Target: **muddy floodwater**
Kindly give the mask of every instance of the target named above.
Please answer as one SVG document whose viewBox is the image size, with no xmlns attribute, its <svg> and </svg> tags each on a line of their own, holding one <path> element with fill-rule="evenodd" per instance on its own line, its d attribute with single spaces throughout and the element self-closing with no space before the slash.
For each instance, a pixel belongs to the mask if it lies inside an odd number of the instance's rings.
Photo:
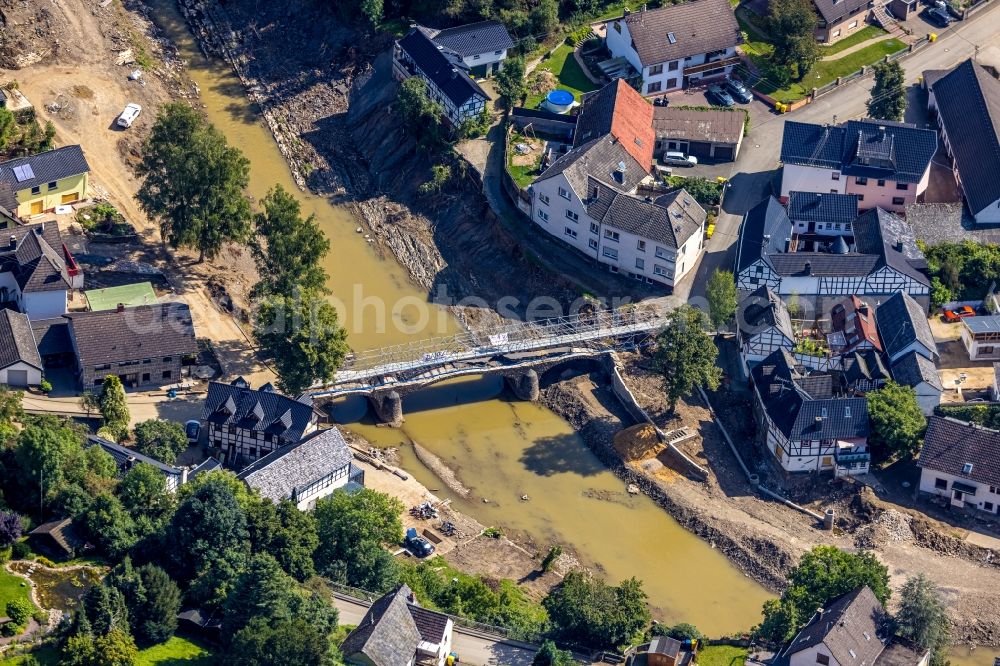
<svg viewBox="0 0 1000 666">
<path fill-rule="evenodd" d="M 971 649 L 967 646 L 957 646 L 952 648 L 948 655 L 950 661 L 952 666 L 994 666 L 995 660 L 1000 658 L 1000 648 L 980 646 Z"/>
<path fill-rule="evenodd" d="M 745 630 L 757 621 L 767 592 L 732 566 L 720 553 L 685 530 L 645 496 L 628 496 L 623 485 L 591 452 L 565 421 L 538 405 L 507 400 L 499 377 L 448 383 L 404 399 L 405 426 L 399 430 L 373 427 L 364 399 L 351 399 L 337 406 L 335 417 L 379 446 L 400 446 L 405 468 L 431 489 L 443 486 L 415 457 L 408 443 L 414 440 L 442 458 L 474 494 L 469 500 L 454 497 L 455 505 L 481 522 L 524 534 L 543 547 L 558 543 L 575 551 L 584 565 L 604 573 L 613 583 L 634 575 L 642 579 L 659 620 L 692 622 L 710 636 Z M 245 96 L 240 82 L 223 62 L 204 59 L 172 0 L 147 0 L 155 19 L 188 62 L 191 78 L 198 84 L 208 117 L 251 161 L 251 193 L 259 198 L 276 183 L 299 196 L 305 212 L 314 214 L 333 246 L 325 265 L 331 276 L 330 288 L 344 303 L 350 344 L 358 351 L 459 331 L 458 323 L 443 310 L 434 312 L 422 329 L 416 304 L 426 302 L 428 296 L 409 283 L 402 268 L 392 261 L 380 259 L 357 229 L 358 224 L 347 211 L 299 191 L 274 140 Z M 379 330 L 377 300 L 385 304 L 386 330 Z M 356 308 L 365 297 L 370 303 L 359 318 Z"/>
</svg>

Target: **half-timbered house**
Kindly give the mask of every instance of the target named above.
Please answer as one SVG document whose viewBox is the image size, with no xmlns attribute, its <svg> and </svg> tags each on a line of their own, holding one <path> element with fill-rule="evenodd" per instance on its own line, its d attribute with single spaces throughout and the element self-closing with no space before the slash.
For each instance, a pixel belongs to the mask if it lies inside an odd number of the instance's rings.
<svg viewBox="0 0 1000 666">
<path fill-rule="evenodd" d="M 738 335 L 741 355 L 744 366 L 747 370 L 779 349 L 792 350 L 795 345 L 794 331 L 788 310 L 784 302 L 766 286 L 761 286 L 741 302 L 737 311 Z"/>
<path fill-rule="evenodd" d="M 845 354 L 857 350 L 871 350 L 882 351 L 882 347 L 874 317 L 874 310 L 866 303 L 862 301 L 855 295 L 851 295 L 848 299 L 834 306 L 831 312 L 831 331 L 827 336 L 828 345 L 832 352 L 838 354 Z"/>
</svg>

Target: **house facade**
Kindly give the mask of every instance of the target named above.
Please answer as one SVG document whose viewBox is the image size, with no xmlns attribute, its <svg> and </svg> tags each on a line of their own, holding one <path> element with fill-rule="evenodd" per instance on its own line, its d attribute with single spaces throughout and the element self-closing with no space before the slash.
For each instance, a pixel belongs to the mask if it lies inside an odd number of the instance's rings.
<svg viewBox="0 0 1000 666">
<path fill-rule="evenodd" d="M 135 466 L 140 463 L 150 465 L 164 476 L 167 491 L 173 493 L 182 485 L 188 481 L 188 470 L 163 463 L 134 449 L 120 445 L 97 436 L 88 435 L 86 446 L 99 446 L 114 459 L 119 472 L 119 477 L 123 476 Z"/>
<path fill-rule="evenodd" d="M 930 164 L 937 147 L 937 137 L 935 132 L 908 124 L 877 120 L 853 120 L 839 126 L 810 124 L 790 121 L 785 123 L 781 151 L 782 173 L 781 196 L 785 202 L 792 192 L 812 192 L 856 195 L 862 210 L 878 207 L 890 212 L 905 212 L 905 206 L 916 202 L 929 183 Z"/>
<path fill-rule="evenodd" d="M 24 313 L 32 320 L 53 318 L 63 315 L 67 310 L 71 289 L 82 285 L 83 275 L 76 262 L 63 243 L 57 225 L 53 222 L 12 227 L 0 232 L 0 305 L 16 309 Z"/>
<path fill-rule="evenodd" d="M 911 351 L 898 359 L 891 367 L 892 378 L 898 384 L 913 388 L 916 394 L 917 402 L 925 416 L 931 416 L 942 400 L 944 387 L 936 366 L 934 362 L 917 351 Z"/>
<path fill-rule="evenodd" d="M 457 126 L 467 120 L 474 119 L 483 112 L 490 97 L 474 80 L 458 54 L 439 47 L 421 28 L 415 27 L 404 37 L 396 41 L 393 53 L 393 75 L 399 82 L 416 75 L 427 84 L 429 97 L 442 106 L 446 120 L 453 126 Z"/>
<path fill-rule="evenodd" d="M 789 313 L 784 302 L 766 286 L 762 286 L 741 301 L 737 309 L 738 339 L 744 366 L 748 372 L 755 365 L 777 351 L 782 350 L 792 351 L 795 346 L 795 337 Z"/>
<path fill-rule="evenodd" d="M 210 382 L 202 416 L 208 431 L 207 439 L 209 446 L 219 451 L 221 459 L 228 465 L 240 469 L 284 446 L 294 444 L 318 428 L 318 416 L 310 402 L 306 403 L 277 393 L 269 384 L 255 390 L 241 377 L 231 383 Z"/>
<path fill-rule="evenodd" d="M 72 145 L 9 161 L 0 164 L 0 181 L 8 184 L 13 192 L 18 205 L 14 213 L 23 218 L 53 211 L 57 206 L 72 204 L 89 198 L 89 166 L 79 145 Z"/>
<path fill-rule="evenodd" d="M 25 388 L 31 386 L 37 386 L 42 382 L 43 368 L 42 362 L 36 343 L 30 321 L 26 315 L 4 308 L 0 313 L 0 384 L 17 388 Z"/>
<path fill-rule="evenodd" d="M 969 356 L 970 360 L 995 360 L 1000 359 L 1000 316 L 996 315 L 978 316 L 963 318 L 961 322 L 960 336 Z"/>
<path fill-rule="evenodd" d="M 996 514 L 1000 505 L 1000 432 L 974 424 L 947 417 L 930 416 L 920 457 L 917 464 L 921 469 L 919 491 L 924 495 L 944 498 L 951 506 Z"/>
<path fill-rule="evenodd" d="M 690 2 L 627 14 L 606 23 L 606 46 L 612 57 L 625 59 L 634 70 L 634 77 L 642 94 L 648 96 L 657 95 L 726 76 L 740 60 L 735 48 L 741 41 L 740 30 L 731 6 L 724 0 L 696 0 Z"/>
<path fill-rule="evenodd" d="M 345 663 L 360 666 L 408 666 L 419 663 L 428 666 L 444 666 L 452 648 L 454 624 L 448 616 L 419 606 L 413 593 L 408 586 L 402 585 L 395 590 L 374 601 L 360 623 L 346 638 L 340 647 Z"/>
<path fill-rule="evenodd" d="M 476 77 L 487 77 L 501 70 L 509 50 L 514 47 L 514 43 L 503 24 L 497 21 L 483 21 L 440 30 L 421 27 L 422 31 L 436 44 L 443 49 L 455 53 L 469 72 Z"/>
<path fill-rule="evenodd" d="M 817 26 L 814 34 L 818 42 L 825 44 L 832 44 L 853 34 L 867 25 L 867 20 L 876 1 L 881 4 L 882 0 L 812 0 L 818 15 Z"/>
</svg>

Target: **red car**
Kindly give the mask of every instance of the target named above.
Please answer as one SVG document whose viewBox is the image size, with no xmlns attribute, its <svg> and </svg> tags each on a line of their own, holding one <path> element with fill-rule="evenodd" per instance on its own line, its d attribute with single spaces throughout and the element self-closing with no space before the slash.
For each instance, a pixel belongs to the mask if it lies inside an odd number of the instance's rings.
<svg viewBox="0 0 1000 666">
<path fill-rule="evenodd" d="M 969 306 L 962 306 L 953 310 L 946 310 L 944 313 L 944 318 L 946 322 L 954 323 L 960 321 L 960 319 L 976 315 L 975 309 Z"/>
</svg>

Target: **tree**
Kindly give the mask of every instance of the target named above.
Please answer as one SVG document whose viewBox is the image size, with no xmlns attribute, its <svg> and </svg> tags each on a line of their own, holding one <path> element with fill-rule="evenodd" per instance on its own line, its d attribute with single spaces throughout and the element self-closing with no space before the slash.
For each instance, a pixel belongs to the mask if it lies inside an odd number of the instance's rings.
<svg viewBox="0 0 1000 666">
<path fill-rule="evenodd" d="M 932 650 L 931 662 L 933 666 L 947 666 L 947 650 L 950 644 L 950 623 L 944 602 L 939 591 L 933 583 L 921 573 L 908 578 L 900 590 L 900 601 L 896 619 L 898 634 L 910 640 L 923 650 Z"/>
<path fill-rule="evenodd" d="M 256 294 L 290 294 L 297 288 L 318 293 L 326 293 L 327 274 L 320 263 L 331 247 L 329 241 L 316 223 L 314 213 L 303 219 L 298 199 L 278 185 L 271 189 L 261 202 L 263 209 L 254 216 L 255 239 L 251 245 L 261 280 L 254 288 Z"/>
<path fill-rule="evenodd" d="M 339 324 L 337 312 L 330 303 L 314 292 L 304 291 L 291 294 L 274 294 L 264 301 L 257 317 L 255 335 L 258 342 L 270 355 L 277 371 L 279 387 L 287 393 L 298 395 L 316 381 L 325 382 L 331 381 L 349 350 L 346 330 Z"/>
<path fill-rule="evenodd" d="M 401 83 L 397 92 L 396 107 L 406 132 L 415 139 L 420 147 L 426 150 L 434 150 L 439 147 L 442 142 L 442 132 L 441 117 L 444 111 L 441 105 L 431 99 L 425 81 L 419 77 L 410 77 Z"/>
<path fill-rule="evenodd" d="M 221 658 L 223 666 L 311 666 L 325 662 L 330 649 L 329 637 L 304 619 L 284 620 L 272 624 L 262 619 L 256 619 L 233 636 L 230 647 Z"/>
<path fill-rule="evenodd" d="M 8 424 L 12 424 L 16 422 L 22 422 L 24 418 L 23 403 L 24 392 L 19 390 L 14 390 L 4 384 L 0 384 L 0 423 Z"/>
<path fill-rule="evenodd" d="M 85 412 L 89 420 L 94 412 L 100 413 L 100 397 L 90 390 L 85 390 L 81 395 L 79 401 L 79 405 Z"/>
<path fill-rule="evenodd" d="M 62 487 L 71 461 L 82 456 L 82 439 L 79 433 L 55 417 L 43 417 L 32 420 L 18 435 L 14 452 L 14 458 L 18 468 L 20 482 L 23 488 L 25 499 L 38 497 L 41 490 L 50 495 L 57 489 Z M 37 506 L 37 502 L 29 500 L 27 506 Z"/>
<path fill-rule="evenodd" d="M 115 375 L 107 375 L 103 381 L 100 399 L 100 409 L 104 422 L 103 427 L 115 434 L 116 442 L 127 438 L 130 415 L 127 402 L 127 397 L 120 379 Z"/>
<path fill-rule="evenodd" d="M 874 73 L 874 85 L 871 90 L 871 96 L 867 103 L 868 113 L 868 118 L 896 121 L 903 121 L 907 100 L 906 96 L 904 72 L 898 61 L 875 63 L 872 69 Z"/>
<path fill-rule="evenodd" d="M 668 627 L 661 624 L 655 624 L 652 631 L 652 635 L 667 636 L 681 641 L 688 640 L 692 640 L 701 641 L 705 639 L 704 635 L 693 625 L 689 623 L 679 623 Z"/>
<path fill-rule="evenodd" d="M 136 448 L 144 454 L 169 465 L 174 465 L 177 459 L 188 447 L 188 440 L 183 426 L 176 422 L 157 419 L 152 419 L 137 423 L 134 430 Z"/>
<path fill-rule="evenodd" d="M 423 195 L 435 194 L 439 193 L 452 178 L 452 170 L 450 165 L 446 164 L 436 164 L 431 167 L 432 175 L 432 179 L 423 183 L 418 187 L 418 192 Z"/>
<path fill-rule="evenodd" d="M 111 631 L 117 629 L 128 632 L 129 620 L 127 608 L 124 597 L 118 589 L 102 584 L 98 584 L 87 590 L 81 601 L 81 611 L 84 615 L 91 632 L 96 636 L 107 634 Z"/>
<path fill-rule="evenodd" d="M 559 23 L 559 18 L 558 13 L 559 9 L 557 0 L 540 0 L 537 5 L 529 14 L 533 34 L 538 38 L 542 38 L 556 28 Z"/>
<path fill-rule="evenodd" d="M 384 3 L 383 0 L 361 0 L 359 5 L 361 13 L 368 21 L 372 27 L 377 27 L 382 20 L 383 16 Z"/>
<path fill-rule="evenodd" d="M 520 102 L 526 95 L 525 74 L 525 63 L 523 57 L 518 56 L 506 59 L 501 70 L 495 75 L 494 82 L 501 100 L 507 108 L 511 108 Z"/>
<path fill-rule="evenodd" d="M 384 553 L 383 544 L 397 544 L 402 540 L 403 534 L 400 516 L 405 506 L 396 498 L 366 488 L 354 493 L 349 493 L 339 490 L 327 497 L 318 500 L 314 512 L 319 542 L 314 558 L 317 570 L 322 574 L 340 562 L 347 568 L 346 583 L 356 585 L 363 580 L 372 581 L 371 571 L 386 571 L 386 561 L 378 555 Z"/>
<path fill-rule="evenodd" d="M 794 69 L 793 78 L 800 81 L 819 58 L 819 51 L 815 40 L 814 33 L 817 23 L 817 17 L 810 0 L 776 0 L 768 3 L 768 29 L 775 47 L 771 60 L 790 71 Z"/>
<path fill-rule="evenodd" d="M 116 489 L 117 495 L 125 509 L 134 518 L 146 517 L 156 524 L 168 513 L 172 505 L 172 499 L 166 488 L 166 479 L 162 472 L 148 463 L 138 463 L 129 470 L 119 483 Z"/>
<path fill-rule="evenodd" d="M 771 599 L 764 603 L 762 624 L 754 628 L 754 634 L 775 644 L 788 640 L 813 614 L 816 608 L 823 607 L 831 600 L 867 584 L 881 603 L 885 604 L 890 596 L 888 571 L 871 552 L 848 553 L 832 546 L 817 546 L 801 557 L 799 564 L 788 573 L 789 585 L 780 600 Z"/>
<path fill-rule="evenodd" d="M 281 568 L 275 559 L 268 554 L 260 553 L 251 558 L 247 567 L 236 579 L 232 589 L 227 596 L 223 618 L 223 636 L 231 636 L 248 625 L 252 619 L 265 619 L 269 624 L 275 621 L 286 620 L 293 618 L 291 607 L 295 595 L 294 582 Z"/>
<path fill-rule="evenodd" d="M 725 327 L 734 317 L 738 303 L 738 295 L 733 274 L 729 271 L 716 269 L 709 280 L 706 292 L 709 304 L 710 318 L 713 325 L 718 329 Z"/>
<path fill-rule="evenodd" d="M 278 526 L 265 547 L 261 544 L 257 545 L 258 552 L 270 552 L 289 575 L 300 581 L 304 581 L 315 574 L 313 555 L 319 545 L 316 520 L 312 513 L 300 511 L 290 500 L 282 500 L 276 507 L 276 522 Z M 267 499 L 262 501 L 268 505 L 273 506 Z"/>
<path fill-rule="evenodd" d="M 103 553 L 113 560 L 119 560 L 137 541 L 134 522 L 117 497 L 109 494 L 103 494 L 95 498 L 80 522 L 83 530 Z"/>
<path fill-rule="evenodd" d="M 881 388 L 868 393 L 868 408 L 871 433 L 870 442 L 885 459 L 915 455 L 919 450 L 926 425 L 926 420 L 917 401 L 915 389 L 889 381 Z"/>
<path fill-rule="evenodd" d="M 532 666 L 573 666 L 576 662 L 571 652 L 559 649 L 553 641 L 549 640 L 545 640 L 532 661 Z"/>
<path fill-rule="evenodd" d="M 96 637 L 94 643 L 96 660 L 93 666 L 133 666 L 137 662 L 138 650 L 134 640 L 128 632 L 121 629 L 114 629 L 105 635 Z"/>
<path fill-rule="evenodd" d="M 21 537 L 23 528 L 21 516 L 16 512 L 0 510 L 0 550 L 10 546 Z"/>
<path fill-rule="evenodd" d="M 229 146 L 224 136 L 187 104 L 178 102 L 166 105 L 161 110 L 150 134 L 143 146 L 143 156 L 136 173 L 144 180 L 136 196 L 144 212 L 159 220 L 163 237 L 173 247 L 188 247 L 200 251 L 199 261 L 216 256 L 226 241 L 243 241 L 249 232 L 250 204 L 244 192 L 249 182 L 249 162 L 237 148 Z"/>
<path fill-rule="evenodd" d="M 561 546 L 557 545 L 551 547 L 546 555 L 543 559 L 541 565 L 541 571 L 545 573 L 549 572 L 558 558 L 562 555 L 563 550 Z"/>
<path fill-rule="evenodd" d="M 657 348 L 654 361 L 656 369 L 662 376 L 664 389 L 672 411 L 676 408 L 676 402 L 702 384 L 714 389 L 718 387 L 721 377 L 721 369 L 714 365 L 719 352 L 712 339 L 705 331 L 708 326 L 708 317 L 701 311 L 685 303 L 669 313 L 666 326 L 657 336 Z"/>
<path fill-rule="evenodd" d="M 543 600 L 543 605 L 548 612 L 556 635 L 572 642 L 599 649 L 620 647 L 627 644 L 648 626 L 651 617 L 646 604 L 646 594 L 642 591 L 641 582 L 634 578 L 626 580 L 618 587 L 611 586 L 578 570 L 570 572 L 559 586 L 551 591 Z"/>
</svg>

